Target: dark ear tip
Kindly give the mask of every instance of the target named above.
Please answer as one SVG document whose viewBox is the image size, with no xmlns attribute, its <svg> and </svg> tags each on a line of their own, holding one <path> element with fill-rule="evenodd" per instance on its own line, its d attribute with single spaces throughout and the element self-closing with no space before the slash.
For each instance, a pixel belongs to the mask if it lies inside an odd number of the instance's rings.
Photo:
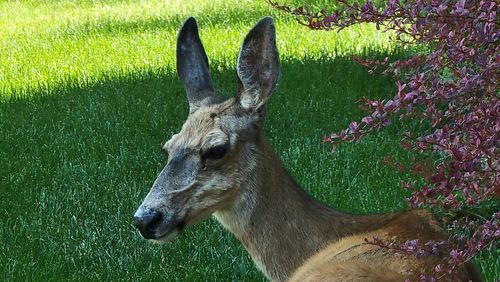
<svg viewBox="0 0 500 282">
<path fill-rule="evenodd" d="M 183 33 L 187 31 L 196 30 L 198 29 L 197 23 L 194 17 L 191 16 L 186 20 L 181 29 L 181 33 Z"/>
<path fill-rule="evenodd" d="M 263 18 L 256 24 L 255 29 L 266 29 L 270 28 L 273 30 L 275 29 L 274 20 L 272 17 L 268 16 Z"/>
<path fill-rule="evenodd" d="M 186 20 L 184 25 L 197 25 L 196 21 L 194 17 L 191 16 Z"/>
<path fill-rule="evenodd" d="M 271 16 L 267 16 L 263 18 L 259 21 L 258 25 L 259 24 L 268 25 L 274 25 L 274 20 Z"/>
<path fill-rule="evenodd" d="M 245 38 L 243 45 L 244 44 L 245 44 L 250 40 L 253 38 L 260 37 L 266 34 L 273 40 L 275 38 L 276 34 L 276 28 L 274 25 L 274 19 L 270 17 L 263 17 L 250 31 Z"/>
<path fill-rule="evenodd" d="M 274 38 L 275 34 L 275 29 L 274 20 L 272 17 L 268 16 L 263 18 L 252 28 L 252 29 L 248 34 L 245 40 L 247 40 L 250 38 L 258 37 L 264 34 L 267 34 Z"/>
</svg>

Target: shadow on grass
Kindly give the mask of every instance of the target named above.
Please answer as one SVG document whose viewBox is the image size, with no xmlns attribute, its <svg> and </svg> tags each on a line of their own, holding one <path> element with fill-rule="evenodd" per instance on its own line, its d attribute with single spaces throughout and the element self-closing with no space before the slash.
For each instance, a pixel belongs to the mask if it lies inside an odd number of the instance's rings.
<svg viewBox="0 0 500 282">
<path fill-rule="evenodd" d="M 263 279 L 237 241 L 211 221 L 190 229 L 174 243 L 160 247 L 149 244 L 140 239 L 131 223 L 131 216 L 165 162 L 160 152 L 161 145 L 180 128 L 187 115 L 187 100 L 175 74 L 145 72 L 106 80 L 85 87 L 69 86 L 50 89 L 48 94 L 36 93 L 30 98 L 13 99 L 0 103 L 1 158 L 0 183 L 0 197 L 5 200 L 0 207 L 1 226 L 0 260 L 6 262 L 2 268 L 5 280 L 73 279 L 150 280 L 171 277 L 181 280 L 213 279 L 246 281 Z M 283 61 L 281 81 L 269 107 L 265 130 L 273 146 L 293 175 L 318 198 L 345 210 L 361 212 L 401 209 L 404 195 L 396 189 L 400 176 L 382 166 L 379 160 L 386 154 L 404 154 L 396 148 L 399 132 L 395 129 L 355 146 L 347 146 L 332 157 L 328 148 L 320 143 L 322 135 L 346 126 L 348 121 L 361 117 L 355 102 L 362 97 L 392 96 L 393 86 L 387 79 L 372 76 L 349 59 L 339 58 L 333 61 Z M 235 70 L 221 70 L 212 74 L 218 89 L 226 97 L 236 92 Z"/>
<path fill-rule="evenodd" d="M 3 157 L 9 161 L 0 173 L 2 181 L 8 181 L 12 173 L 23 170 L 24 166 L 40 162 L 39 168 L 53 168 L 46 173 L 53 175 L 55 167 L 67 161 L 87 159 L 89 154 L 93 154 L 94 161 L 103 161 L 122 152 L 124 144 L 139 149 L 150 144 L 159 150 L 161 144 L 180 128 L 187 115 L 187 101 L 176 75 L 168 72 L 159 73 L 145 72 L 130 74 L 124 77 L 109 78 L 88 86 L 68 85 L 64 87 L 54 87 L 32 94 L 30 98 L 13 98 L 0 104 L 0 128 L 4 136 L 0 141 Z M 391 82 L 369 75 L 360 67 L 346 58 L 338 58 L 332 62 L 316 61 L 284 61 L 278 89 L 271 100 L 266 129 L 271 138 L 280 142 L 304 136 L 312 136 L 319 141 L 323 135 L 346 126 L 349 121 L 361 117 L 361 112 L 357 110 L 356 101 L 365 96 L 370 97 L 390 96 L 393 89 Z M 236 75 L 234 70 L 223 70 L 212 74 L 220 93 L 226 97 L 235 94 Z M 28 173 L 26 177 L 33 180 L 28 186 L 40 185 L 39 177 Z"/>
</svg>

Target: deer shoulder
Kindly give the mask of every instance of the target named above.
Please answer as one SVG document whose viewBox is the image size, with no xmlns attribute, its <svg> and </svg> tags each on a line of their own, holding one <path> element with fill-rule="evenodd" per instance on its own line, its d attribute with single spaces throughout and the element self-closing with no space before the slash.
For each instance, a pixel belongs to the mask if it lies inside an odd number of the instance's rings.
<svg viewBox="0 0 500 282">
<path fill-rule="evenodd" d="M 384 240 L 400 242 L 417 239 L 421 242 L 447 240 L 449 236 L 434 218 L 430 212 L 423 210 L 411 210 L 399 214 L 385 225 L 373 231 L 350 235 L 328 245 L 310 258 L 296 270 L 290 279 L 289 282 L 310 281 L 389 281 L 419 280 L 421 275 L 425 273 L 432 273 L 436 264 L 447 262 L 438 256 L 430 256 L 426 258 L 416 258 L 412 256 L 397 256 L 394 250 L 383 248 L 365 241 L 377 237 Z M 459 270 L 455 277 L 444 277 L 439 281 L 456 281 L 460 279 L 476 281 L 481 281 L 480 277 L 471 266 L 467 266 L 463 269 Z"/>
</svg>

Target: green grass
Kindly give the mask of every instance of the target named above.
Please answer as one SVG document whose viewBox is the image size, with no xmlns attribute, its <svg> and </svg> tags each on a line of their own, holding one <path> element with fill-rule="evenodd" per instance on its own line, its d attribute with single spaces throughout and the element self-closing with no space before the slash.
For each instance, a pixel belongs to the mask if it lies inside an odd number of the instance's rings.
<svg viewBox="0 0 500 282">
<path fill-rule="evenodd" d="M 379 56 L 395 52 L 384 34 L 377 33 L 373 27 L 363 26 L 337 34 L 310 31 L 301 27 L 290 18 L 271 9 L 261 1 L 224 1 L 43 1 L 0 2 L 0 211 L 0 279 L 4 281 L 19 280 L 152 280 L 184 281 L 226 280 L 247 281 L 264 280 L 239 242 L 212 219 L 190 228 L 172 244 L 152 245 L 139 237 L 130 219 L 165 162 L 160 152 L 162 143 L 179 129 L 187 114 L 187 101 L 175 73 L 174 50 L 176 33 L 184 19 L 190 15 L 196 16 L 210 61 L 215 84 L 222 95 L 234 95 L 236 87 L 235 66 L 237 50 L 245 34 L 260 17 L 271 14 L 276 18 L 279 48 L 282 59 L 282 74 L 279 86 L 270 104 L 265 130 L 272 145 L 286 166 L 302 185 L 319 199 L 346 211 L 357 212 L 376 212 L 403 209 L 405 193 L 398 188 L 401 175 L 383 165 L 381 159 L 388 154 L 407 160 L 409 155 L 397 145 L 402 128 L 395 127 L 357 143 L 341 146 L 333 156 L 329 147 L 321 144 L 322 136 L 345 126 L 351 120 L 362 116 L 355 103 L 361 97 L 390 97 L 395 89 L 391 81 L 370 75 L 351 60 L 349 56 L 372 54 Z M 477 262 L 490 282 L 500 279 L 500 254 L 495 250 L 482 255 Z"/>
</svg>

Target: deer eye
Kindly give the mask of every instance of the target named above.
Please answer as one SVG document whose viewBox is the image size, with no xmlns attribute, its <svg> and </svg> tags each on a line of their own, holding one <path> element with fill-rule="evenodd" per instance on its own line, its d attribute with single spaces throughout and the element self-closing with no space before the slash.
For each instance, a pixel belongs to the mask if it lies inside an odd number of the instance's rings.
<svg viewBox="0 0 500 282">
<path fill-rule="evenodd" d="M 227 143 L 224 144 L 215 146 L 210 148 L 203 154 L 203 158 L 210 159 L 220 159 L 225 156 L 228 151 L 229 147 L 229 144 Z"/>
</svg>

